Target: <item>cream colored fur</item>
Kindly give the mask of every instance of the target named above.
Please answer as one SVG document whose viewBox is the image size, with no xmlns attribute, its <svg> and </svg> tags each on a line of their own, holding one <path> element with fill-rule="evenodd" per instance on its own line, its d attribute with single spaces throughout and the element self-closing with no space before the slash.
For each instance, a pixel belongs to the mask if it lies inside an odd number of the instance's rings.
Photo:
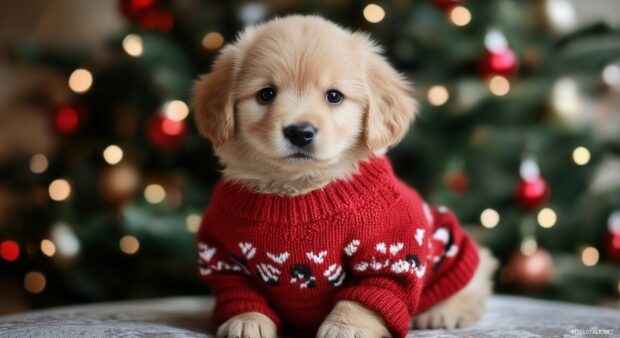
<svg viewBox="0 0 620 338">
<path fill-rule="evenodd" d="M 196 124 L 200 132 L 212 142 L 215 153 L 224 167 L 223 174 L 228 180 L 236 181 L 259 192 L 293 196 L 319 189 L 336 180 L 346 179 L 358 172 L 358 164 L 374 155 L 382 154 L 403 138 L 414 118 L 416 105 L 410 84 L 394 70 L 380 53 L 380 48 L 365 34 L 350 32 L 317 16 L 290 16 L 272 20 L 259 26 L 247 28 L 234 43 L 227 45 L 216 59 L 210 73 L 203 76 L 195 85 L 193 105 Z M 421 327 L 434 327 L 464 325 L 478 318 L 484 307 L 484 301 L 490 292 L 489 261 L 485 255 L 473 281 L 456 295 L 417 317 L 416 324 Z M 324 338 L 385 337 L 389 336 L 383 320 L 373 311 L 358 303 L 347 301 L 337 303 L 319 330 L 318 336 Z M 275 324 L 261 313 L 249 312 L 233 317 L 220 326 L 217 334 L 219 338 L 276 337 Z M 291 146 L 282 133 L 283 128 L 293 123 L 310 123 L 319 130 L 309 159 L 291 158 Z M 258 101 L 257 93 L 264 87 L 273 87 L 277 93 L 276 100 L 268 104 Z M 344 94 L 343 102 L 336 105 L 325 102 L 325 91 L 335 88 Z"/>
</svg>

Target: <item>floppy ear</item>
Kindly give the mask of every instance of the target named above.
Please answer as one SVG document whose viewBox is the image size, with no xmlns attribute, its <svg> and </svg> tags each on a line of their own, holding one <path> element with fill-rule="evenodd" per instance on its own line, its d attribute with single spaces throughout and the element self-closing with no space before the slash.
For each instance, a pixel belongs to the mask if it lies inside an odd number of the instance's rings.
<svg viewBox="0 0 620 338">
<path fill-rule="evenodd" d="M 201 77 L 195 84 L 193 90 L 193 98 L 192 103 L 195 122 L 199 131 L 202 135 L 210 140 L 215 148 L 219 147 L 231 137 L 234 131 L 234 104 L 232 95 L 235 59 L 238 48 L 233 45 L 228 45 L 217 58 L 213 64 L 211 72 Z"/>
<path fill-rule="evenodd" d="M 413 97 L 412 86 L 403 76 L 393 69 L 384 57 L 380 54 L 380 50 L 367 36 L 361 36 L 365 41 L 365 62 L 366 87 L 368 100 L 365 121 L 365 142 L 370 151 L 377 152 L 397 143 L 404 137 L 412 122 L 417 108 L 416 101 Z"/>
</svg>

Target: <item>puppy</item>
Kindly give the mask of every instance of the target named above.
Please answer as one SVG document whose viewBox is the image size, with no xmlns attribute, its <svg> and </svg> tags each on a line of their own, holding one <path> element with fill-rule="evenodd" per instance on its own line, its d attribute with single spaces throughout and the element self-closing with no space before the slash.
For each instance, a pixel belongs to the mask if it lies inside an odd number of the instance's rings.
<svg viewBox="0 0 620 338">
<path fill-rule="evenodd" d="M 327 337 L 403 337 L 411 325 L 421 328 L 455 327 L 470 324 L 479 319 L 491 290 L 490 278 L 495 264 L 488 252 L 478 250 L 473 242 L 460 228 L 452 213 L 444 207 L 431 208 L 421 200 L 417 193 L 396 178 L 384 152 L 402 139 L 414 117 L 416 106 L 409 83 L 391 67 L 367 35 L 350 32 L 317 16 L 288 16 L 246 29 L 233 44 L 225 46 L 209 73 L 195 84 L 193 105 L 198 129 L 210 141 L 223 166 L 223 178 L 217 185 L 199 231 L 199 273 L 209 284 L 217 299 L 213 319 L 220 323 L 217 337 L 273 337 L 284 326 L 298 333 Z"/>
</svg>

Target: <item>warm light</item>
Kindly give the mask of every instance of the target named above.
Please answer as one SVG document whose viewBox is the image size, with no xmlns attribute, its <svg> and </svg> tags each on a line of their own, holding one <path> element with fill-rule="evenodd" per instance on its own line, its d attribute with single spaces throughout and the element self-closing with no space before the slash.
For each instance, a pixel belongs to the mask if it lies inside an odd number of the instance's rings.
<svg viewBox="0 0 620 338">
<path fill-rule="evenodd" d="M 539 225 L 544 228 L 550 228 L 554 226 L 557 220 L 557 216 L 556 214 L 552 209 L 548 208 L 544 208 L 538 213 L 537 218 Z"/>
<path fill-rule="evenodd" d="M 51 236 L 53 243 L 55 243 L 57 251 L 60 256 L 67 257 L 73 257 L 79 252 L 80 248 L 80 243 L 78 239 L 72 229 L 67 224 L 63 223 L 58 223 L 53 226 L 51 232 Z"/>
<path fill-rule="evenodd" d="M 570 77 L 564 77 L 557 80 L 552 89 L 551 98 L 551 104 L 555 111 L 569 123 L 572 125 L 578 126 L 582 121 L 581 113 L 582 111 L 582 100 L 579 87 L 577 81 Z"/>
<path fill-rule="evenodd" d="M 54 255 L 56 251 L 56 247 L 53 242 L 47 239 L 45 239 L 41 241 L 40 248 L 43 253 L 44 254 L 49 257 L 55 256 Z"/>
<path fill-rule="evenodd" d="M 597 264 L 599 259 L 599 253 L 597 249 L 593 247 L 586 247 L 582 250 L 581 255 L 581 259 L 584 265 L 589 266 L 593 266 Z"/>
<path fill-rule="evenodd" d="M 175 100 L 171 101 L 164 105 L 164 115 L 169 119 L 175 121 L 181 121 L 185 119 L 189 114 L 189 108 L 185 102 L 179 100 Z"/>
<path fill-rule="evenodd" d="M 0 243 L 0 257 L 5 260 L 11 262 L 17 260 L 20 254 L 20 250 L 19 245 L 14 241 L 10 240 L 6 240 L 1 242 Z"/>
<path fill-rule="evenodd" d="M 461 27 L 467 25 L 471 20 L 471 15 L 470 11 L 466 8 L 462 6 L 456 6 L 451 10 L 449 15 L 450 19 L 454 25 Z"/>
<path fill-rule="evenodd" d="M 139 250 L 140 244 L 137 238 L 136 237 L 127 235 L 127 236 L 122 237 L 119 244 L 121 251 L 129 255 L 133 255 L 134 254 Z"/>
<path fill-rule="evenodd" d="M 498 96 L 503 96 L 507 94 L 510 90 L 510 84 L 508 80 L 504 77 L 497 75 L 491 78 L 488 83 L 490 91 L 495 95 Z"/>
<path fill-rule="evenodd" d="M 77 93 L 83 93 L 89 90 L 93 82 L 93 78 L 91 73 L 85 69 L 77 69 L 70 75 L 68 84 L 71 90 Z"/>
<path fill-rule="evenodd" d="M 377 23 L 383 20 L 385 16 L 385 12 L 382 7 L 376 4 L 369 4 L 364 8 L 363 13 L 364 18 L 371 23 Z"/>
<path fill-rule="evenodd" d="M 31 157 L 30 164 L 30 169 L 33 173 L 37 173 L 38 174 L 42 173 L 47 169 L 49 164 L 47 159 L 45 155 L 41 154 L 36 154 Z"/>
<path fill-rule="evenodd" d="M 449 93 L 446 87 L 439 85 L 435 85 L 429 89 L 427 94 L 427 98 L 430 103 L 435 106 L 440 106 L 446 103 L 449 99 Z"/>
<path fill-rule="evenodd" d="M 591 156 L 590 151 L 586 148 L 581 146 L 576 148 L 575 148 L 572 155 L 573 157 L 574 162 L 579 165 L 586 165 L 590 160 Z"/>
<path fill-rule="evenodd" d="M 528 237 L 522 241 L 521 246 L 520 248 L 523 255 L 527 256 L 531 256 L 535 254 L 538 249 L 538 246 L 536 240 L 532 237 Z"/>
<path fill-rule="evenodd" d="M 144 192 L 144 195 L 146 199 L 149 203 L 156 204 L 161 202 L 165 199 L 166 195 L 166 193 L 164 189 L 161 185 L 155 184 L 151 184 L 146 187 L 146 188 Z"/>
<path fill-rule="evenodd" d="M 41 273 L 37 271 L 28 272 L 25 276 L 24 281 L 24 286 L 26 290 L 32 293 L 40 293 L 45 289 L 46 285 L 46 280 L 45 276 Z"/>
<path fill-rule="evenodd" d="M 499 214 L 496 210 L 488 208 L 490 209 L 486 209 L 481 213 L 480 218 L 481 224 L 486 228 L 493 228 L 498 225 L 498 224 L 500 220 L 500 216 Z"/>
<path fill-rule="evenodd" d="M 143 51 L 143 44 L 142 37 L 138 35 L 134 34 L 129 34 L 123 39 L 122 44 L 123 48 L 127 54 L 131 56 L 138 57 L 142 55 Z"/>
<path fill-rule="evenodd" d="M 105 160 L 108 164 L 114 165 L 119 163 L 122 160 L 123 156 L 123 152 L 121 148 L 115 145 L 111 145 L 107 147 L 106 147 L 104 151 L 103 152 L 103 156 Z"/>
<path fill-rule="evenodd" d="M 57 179 L 52 182 L 49 186 L 48 191 L 51 199 L 55 201 L 61 201 L 65 200 L 70 196 L 71 192 L 71 187 L 68 181 L 63 179 Z"/>
<path fill-rule="evenodd" d="M 224 41 L 224 38 L 220 33 L 216 32 L 210 32 L 203 37 L 202 41 L 202 45 L 205 49 L 210 50 L 215 50 L 219 48 L 223 45 Z"/>
<path fill-rule="evenodd" d="M 186 221 L 186 225 L 189 232 L 193 233 L 197 233 L 199 229 L 201 222 L 201 216 L 197 214 L 191 214 L 187 216 Z"/>
<path fill-rule="evenodd" d="M 620 67 L 617 65 L 613 65 L 613 64 L 605 67 L 602 73 L 602 78 L 603 82 L 608 85 L 613 87 L 616 86 L 620 86 Z"/>
</svg>

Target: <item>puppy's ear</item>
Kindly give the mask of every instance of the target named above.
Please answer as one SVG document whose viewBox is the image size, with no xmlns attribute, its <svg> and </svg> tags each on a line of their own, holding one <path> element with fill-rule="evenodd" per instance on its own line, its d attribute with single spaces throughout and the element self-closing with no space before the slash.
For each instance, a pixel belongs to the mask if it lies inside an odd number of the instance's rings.
<svg viewBox="0 0 620 338">
<path fill-rule="evenodd" d="M 237 47 L 233 45 L 228 45 L 217 58 L 213 64 L 211 72 L 201 77 L 194 85 L 192 105 L 193 106 L 195 122 L 199 131 L 202 135 L 210 140 L 215 148 L 219 147 L 227 141 L 232 135 L 234 131 L 234 103 L 232 94 L 234 74 L 234 64 L 237 51 Z"/>
<path fill-rule="evenodd" d="M 362 40 L 364 50 L 362 53 L 365 71 L 367 96 L 368 100 L 365 121 L 365 143 L 372 152 L 379 152 L 397 143 L 403 138 L 414 118 L 417 107 L 416 101 L 413 97 L 412 86 L 403 76 L 393 69 L 384 57 L 380 53 L 381 51 L 367 36 L 359 34 L 355 37 Z"/>
</svg>

